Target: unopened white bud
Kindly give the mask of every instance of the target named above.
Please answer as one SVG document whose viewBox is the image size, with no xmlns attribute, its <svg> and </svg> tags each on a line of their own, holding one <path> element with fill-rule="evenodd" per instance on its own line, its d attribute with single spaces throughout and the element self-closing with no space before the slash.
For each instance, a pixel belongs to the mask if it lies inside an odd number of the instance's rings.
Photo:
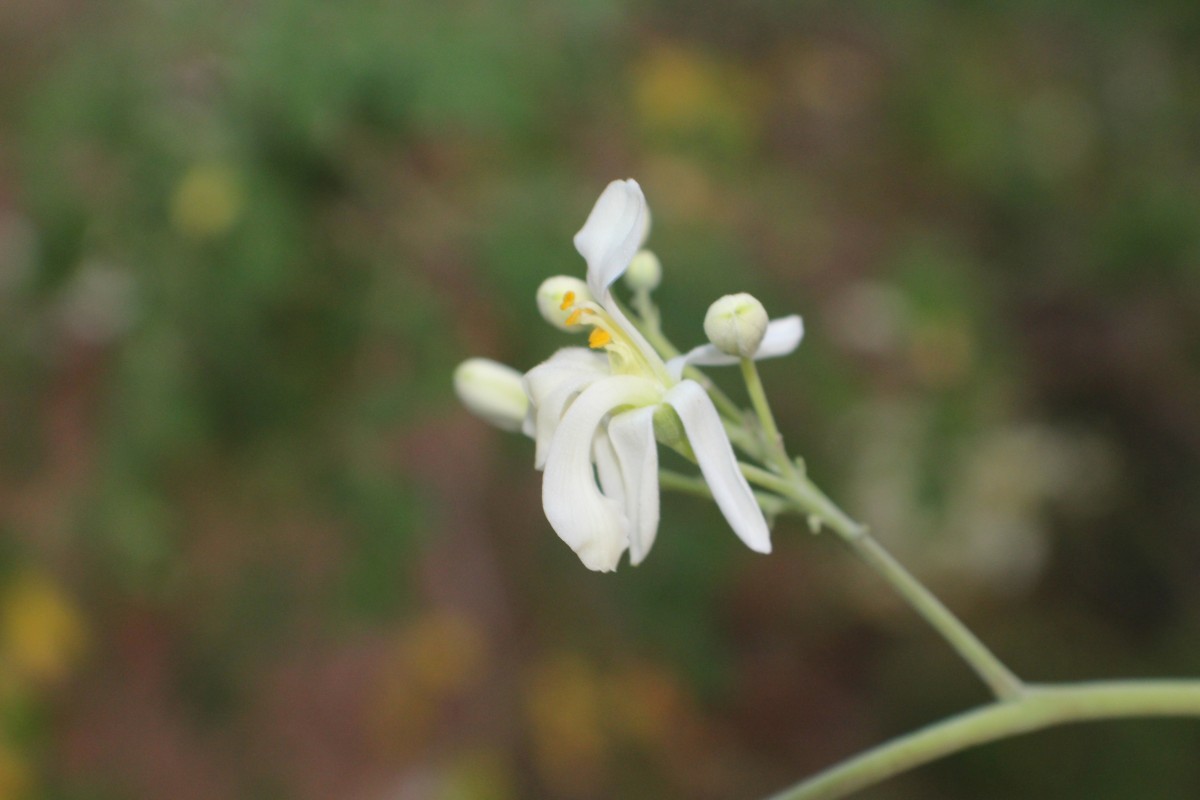
<svg viewBox="0 0 1200 800">
<path fill-rule="evenodd" d="M 591 301 L 592 297 L 585 282 L 577 278 L 566 276 L 555 276 L 545 280 L 537 290 L 537 305 L 542 317 L 559 329 L 570 331 L 581 331 L 585 329 L 578 326 L 567 326 L 566 321 L 570 316 L 575 305 Z"/>
<path fill-rule="evenodd" d="M 745 293 L 723 296 L 711 305 L 705 317 L 704 326 L 706 334 L 713 345 L 726 354 L 751 359 L 757 352 L 765 334 L 769 322 L 767 313 L 761 303 L 751 295 Z"/>
<path fill-rule="evenodd" d="M 636 291 L 652 291 L 660 284 L 662 276 L 662 267 L 658 258 L 652 251 L 643 249 L 635 255 L 625 273 L 624 280 L 629 287 Z"/>
<path fill-rule="evenodd" d="M 515 369 L 486 358 L 471 358 L 459 365 L 454 372 L 454 390 L 468 410 L 497 427 L 512 431 L 520 430 L 526 418 L 529 408 L 529 400 L 524 389 L 522 374 Z"/>
</svg>

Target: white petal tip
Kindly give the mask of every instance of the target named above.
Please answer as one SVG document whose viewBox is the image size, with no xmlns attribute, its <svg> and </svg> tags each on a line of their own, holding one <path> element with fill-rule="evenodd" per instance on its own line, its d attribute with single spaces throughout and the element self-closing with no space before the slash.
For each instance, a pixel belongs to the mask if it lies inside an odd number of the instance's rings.
<svg viewBox="0 0 1200 800">
<path fill-rule="evenodd" d="M 592 571 L 606 573 L 615 572 L 620 562 L 621 552 L 617 552 L 615 557 L 609 552 L 604 552 L 598 548 L 584 548 L 576 552 L 585 567 Z"/>
<path fill-rule="evenodd" d="M 772 321 L 769 325 L 755 360 L 787 355 L 795 351 L 804 337 L 804 328 L 802 318 L 798 315 L 792 315 Z"/>
<path fill-rule="evenodd" d="M 641 243 L 645 227 L 645 201 L 640 187 L 634 179 L 613 181 L 604 189 L 583 226 L 574 238 L 575 247 L 588 263 L 588 284 L 594 296 L 600 301 L 606 295 L 609 286 L 625 271 Z"/>
</svg>

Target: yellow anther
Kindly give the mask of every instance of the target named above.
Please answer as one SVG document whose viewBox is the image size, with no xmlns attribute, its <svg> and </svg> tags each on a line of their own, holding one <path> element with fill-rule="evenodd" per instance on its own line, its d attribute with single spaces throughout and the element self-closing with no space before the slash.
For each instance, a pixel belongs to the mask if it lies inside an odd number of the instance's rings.
<svg viewBox="0 0 1200 800">
<path fill-rule="evenodd" d="M 564 296 L 559 310 L 565 311 L 575 304 L 576 295 L 574 291 L 567 291 Z M 569 321 L 565 324 L 571 325 L 569 324 L 575 324 Z"/>
<path fill-rule="evenodd" d="M 612 337 L 609 332 L 601 328 L 594 328 L 589 337 L 589 346 L 594 349 L 598 349 L 604 347 L 612 341 Z"/>
<path fill-rule="evenodd" d="M 579 324 L 580 319 L 583 314 L 584 309 L 576 309 L 568 316 L 564 322 L 564 325 L 569 326 L 573 326 Z"/>
</svg>

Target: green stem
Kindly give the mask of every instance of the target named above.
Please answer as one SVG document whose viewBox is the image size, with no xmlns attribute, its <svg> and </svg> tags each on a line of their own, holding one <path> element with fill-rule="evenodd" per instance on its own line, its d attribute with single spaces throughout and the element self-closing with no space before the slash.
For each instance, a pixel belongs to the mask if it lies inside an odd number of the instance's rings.
<svg viewBox="0 0 1200 800">
<path fill-rule="evenodd" d="M 695 477 L 660 468 L 659 475 L 659 489 L 677 491 L 712 500 L 712 494 L 707 482 L 701 477 Z M 762 492 L 755 492 L 755 496 L 760 506 L 768 516 L 777 516 L 790 510 L 794 510 L 794 506 L 790 503 L 775 495 Z"/>
<path fill-rule="evenodd" d="M 868 751 L 774 796 L 771 800 L 834 800 L 920 765 L 976 745 L 1059 724 L 1107 718 L 1159 716 L 1200 716 L 1200 681 L 1121 681 L 1058 685 L 1026 685 L 939 600 L 860 525 L 842 511 L 789 459 L 753 361 L 744 358 L 740 364 L 752 404 L 758 418 L 772 471 L 744 463 L 739 465 L 747 479 L 781 496 L 814 521 L 828 526 L 869 566 L 886 581 L 960 654 L 998 698 L 992 703 L 929 726 Z"/>
<path fill-rule="evenodd" d="M 921 765 L 981 744 L 1062 724 L 1095 720 L 1137 717 L 1200 717 L 1200 680 L 1141 680 L 1093 682 L 1059 685 L 1030 685 L 1019 699 L 995 702 L 923 728 L 867 751 L 773 796 L 769 800 L 835 800 Z"/>
<path fill-rule="evenodd" d="M 669 470 L 659 469 L 659 484 L 661 489 L 677 491 L 705 498 L 711 499 L 711 491 L 706 482 L 702 478 L 685 475 Z"/>
<path fill-rule="evenodd" d="M 948 608 L 879 544 L 869 533 L 864 532 L 856 537 L 842 537 L 850 547 L 903 595 L 910 605 L 932 625 L 976 672 L 1000 700 L 1013 700 L 1021 697 L 1026 690 L 1023 682 L 988 649 L 979 638 L 956 617 Z"/>
<path fill-rule="evenodd" d="M 748 430 L 742 425 L 733 422 L 725 418 L 722 423 L 732 443 L 745 454 L 752 456 L 758 456 L 761 451 L 761 444 L 752 432 Z"/>
<path fill-rule="evenodd" d="M 757 416 L 764 435 L 767 453 L 777 471 L 794 482 L 799 478 L 798 471 L 788 456 L 781 435 L 770 408 L 761 379 L 754 361 L 749 358 L 742 358 L 740 362 L 741 371 L 746 384 L 752 406 Z"/>
<path fill-rule="evenodd" d="M 834 530 L 851 549 L 893 587 L 953 648 L 987 685 L 998 699 L 1012 699 L 1021 696 L 1024 690 L 1023 682 L 998 659 L 982 641 L 918 580 L 913 576 L 861 525 L 853 521 L 806 477 L 798 474 L 791 481 L 752 465 L 741 464 L 742 471 L 748 480 L 792 500 L 801 511 L 814 517 Z"/>
</svg>

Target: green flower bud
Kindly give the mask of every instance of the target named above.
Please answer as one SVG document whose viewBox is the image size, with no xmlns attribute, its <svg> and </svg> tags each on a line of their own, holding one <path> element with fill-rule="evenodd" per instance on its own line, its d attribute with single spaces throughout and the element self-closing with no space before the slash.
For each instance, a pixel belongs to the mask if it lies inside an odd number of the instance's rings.
<svg viewBox="0 0 1200 800">
<path fill-rule="evenodd" d="M 529 408 L 529 400 L 526 394 L 521 373 L 512 368 L 486 358 L 471 358 L 456 367 L 453 380 L 456 393 L 468 410 L 499 428 L 512 431 L 520 430 L 526 418 Z"/>
<path fill-rule="evenodd" d="M 711 343 L 724 353 L 742 358 L 754 358 L 766 332 L 769 320 L 767 313 L 761 303 L 751 295 L 745 293 L 723 296 L 711 305 L 705 317 L 704 329 Z"/>
<path fill-rule="evenodd" d="M 569 276 L 555 276 L 545 280 L 538 289 L 536 294 L 538 308 L 543 318 L 559 329 L 567 331 L 580 331 L 585 329 L 579 326 L 569 326 L 565 323 L 570 316 L 574 306 L 593 301 L 585 281 Z"/>
<path fill-rule="evenodd" d="M 625 283 L 634 291 L 651 291 L 658 287 L 661 281 L 662 273 L 662 267 L 658 258 L 652 251 L 643 249 L 636 254 L 630 264 L 624 276 Z"/>
</svg>

